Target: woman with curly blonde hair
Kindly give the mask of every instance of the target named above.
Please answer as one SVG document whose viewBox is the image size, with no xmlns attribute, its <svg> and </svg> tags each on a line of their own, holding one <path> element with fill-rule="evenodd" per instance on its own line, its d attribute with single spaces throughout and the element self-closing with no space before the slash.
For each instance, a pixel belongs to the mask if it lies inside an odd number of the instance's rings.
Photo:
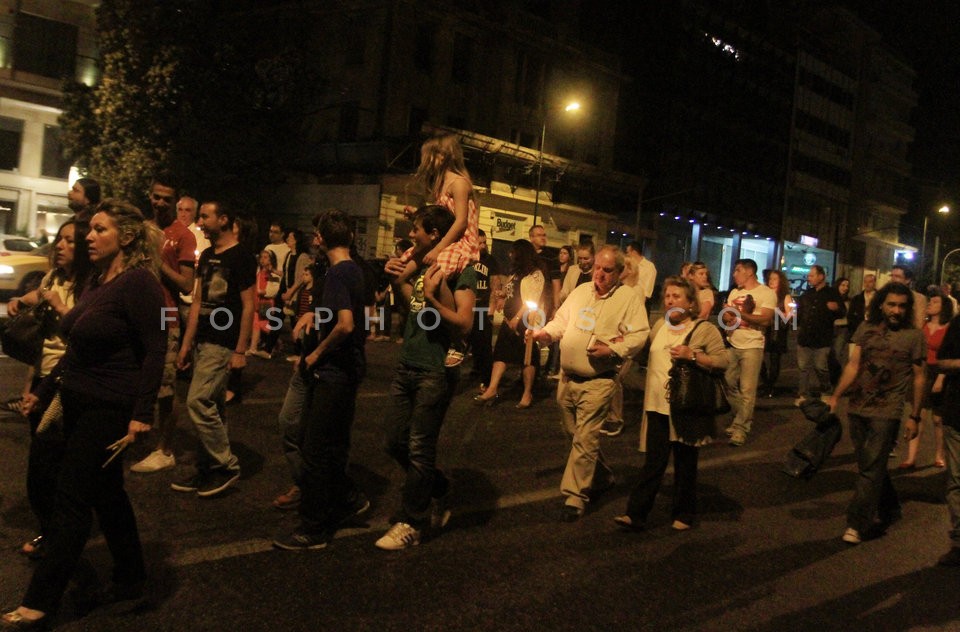
<svg viewBox="0 0 960 632">
<path fill-rule="evenodd" d="M 157 229 L 147 224 L 139 210 L 125 202 L 108 198 L 95 207 L 86 239 L 94 274 L 86 291 L 61 321 L 61 334 L 67 342 L 66 353 L 53 371 L 25 401 L 27 412 L 51 397 L 59 382 L 65 444 L 49 536 L 45 535 L 46 552 L 37 567 L 20 607 L 2 616 L 3 627 L 17 629 L 47 628 L 78 562 L 90 533 L 94 511 L 115 563 L 110 584 L 90 593 L 88 607 L 142 596 L 145 568 L 135 515 L 124 487 L 122 460 L 114 457 L 142 433 L 149 431 L 164 364 L 166 334 L 161 317 L 164 299 L 158 276 L 159 267 Z"/>
</svg>

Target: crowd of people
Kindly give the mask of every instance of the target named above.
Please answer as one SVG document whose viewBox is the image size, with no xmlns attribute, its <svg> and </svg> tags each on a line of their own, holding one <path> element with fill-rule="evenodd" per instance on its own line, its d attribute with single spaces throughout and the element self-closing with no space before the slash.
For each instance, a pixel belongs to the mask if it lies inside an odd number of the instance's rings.
<svg viewBox="0 0 960 632">
<path fill-rule="evenodd" d="M 149 187 L 149 205 L 142 211 L 119 199 L 101 199 L 97 181 L 80 178 L 67 195 L 75 216 L 57 231 L 49 273 L 38 288 L 9 302 L 11 316 L 45 299 L 60 313 L 60 328 L 48 337 L 18 405 L 30 420 L 27 495 L 40 533 L 21 548 L 38 566 L 19 607 L 1 618 L 5 629 L 37 629 L 50 623 L 80 558 L 96 513 L 114 559 L 112 580 L 84 589 L 81 599 L 88 607 L 141 596 L 146 572 L 134 514 L 124 488 L 123 449 L 135 441 L 152 441 L 155 448 L 129 469 L 136 473 L 167 471 L 178 465 L 174 434 L 183 408 L 197 443 L 188 473 L 170 482 L 171 490 L 201 498 L 217 497 L 239 481 L 241 464 L 230 445 L 225 406 L 242 398 L 242 372 L 250 356 L 284 356 L 294 364 L 278 418 L 291 485 L 272 501 L 275 508 L 299 512 L 298 527 L 273 539 L 277 549 L 324 549 L 337 531 L 368 510 L 371 502 L 347 473 L 356 399 L 366 372 L 365 343 L 389 337 L 392 319 L 377 307 L 391 301 L 400 313 L 399 354 L 385 415 L 385 448 L 405 476 L 389 529 L 375 545 L 389 551 L 413 547 L 448 521 L 450 482 L 438 466 L 438 440 L 466 358 L 473 356 L 472 375 L 481 385 L 473 401 L 484 408 L 499 404 L 508 370 L 517 368 L 522 391 L 516 409 L 535 406 L 534 385 L 556 380 L 557 416 L 571 443 L 560 485 L 562 522 L 576 522 L 617 479 L 602 454 L 601 435 L 618 436 L 625 426 L 624 381 L 639 367 L 646 371 L 639 440 L 646 460 L 617 525 L 630 532 L 644 529 L 672 453 L 676 477 L 671 527 L 681 532 L 697 525 L 697 465 L 699 448 L 718 438 L 716 410 L 681 411 L 672 397 L 678 363 L 711 375 L 722 386 L 732 408 L 725 439 L 734 449 L 748 442 L 758 396 L 774 397 L 791 330 L 797 332 L 798 404 L 822 398 L 834 411 L 845 393 L 858 475 L 842 539 L 854 545 L 883 531 L 901 515 L 885 462 L 904 426 L 905 469 L 915 467 L 923 412 L 928 412 L 936 437 L 935 467 L 947 468 L 952 547 L 940 562 L 960 566 L 960 419 L 951 405 L 960 395 L 960 325 L 954 324 L 957 302 L 940 288 L 912 291 L 910 268 L 894 265 L 889 283 L 877 289 L 875 275 L 865 275 L 861 293 L 851 296 L 846 278 L 830 286 L 824 268 L 811 266 L 805 291 L 795 297 L 779 269 L 762 272 L 751 258 L 735 261 L 730 293 L 720 295 L 704 262 L 691 262 L 659 284 L 663 315 L 650 327 L 658 272 L 639 244 L 598 246 L 588 241 L 561 247 L 555 259 L 548 254 L 546 229 L 538 224 L 509 247 L 507 268 L 501 270 L 478 223 L 479 201 L 455 136 L 442 136 L 424 143 L 416 179 L 425 203 L 404 210 L 413 227 L 380 271 L 358 255 L 350 216 L 334 209 L 314 216 L 312 237 L 271 222 L 268 245 L 256 252 L 255 223 L 223 201 L 182 196 L 169 175 L 156 175 Z M 186 398 L 179 403 L 174 386 L 178 373 L 190 375 Z"/>
</svg>

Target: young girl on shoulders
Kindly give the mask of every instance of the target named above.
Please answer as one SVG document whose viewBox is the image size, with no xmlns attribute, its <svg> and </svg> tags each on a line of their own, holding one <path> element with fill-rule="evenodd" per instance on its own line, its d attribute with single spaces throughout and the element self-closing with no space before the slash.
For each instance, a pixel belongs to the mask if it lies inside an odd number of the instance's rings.
<svg viewBox="0 0 960 632">
<path fill-rule="evenodd" d="M 423 185 L 426 202 L 442 206 L 454 214 L 454 223 L 434 248 L 423 256 L 422 264 L 429 265 L 438 264 L 447 278 L 454 278 L 479 259 L 479 207 L 470 177 L 465 165 L 462 148 L 456 136 L 451 134 L 445 134 L 428 139 L 421 148 L 421 159 L 414 181 Z M 413 260 L 413 247 L 401 254 L 401 261 L 405 264 L 404 273 L 397 278 L 398 283 L 410 280 L 418 268 L 418 263 Z M 456 366 L 462 362 L 466 351 L 461 344 L 455 344 L 448 355 L 447 366 Z M 406 207 L 405 214 L 413 209 Z"/>
</svg>

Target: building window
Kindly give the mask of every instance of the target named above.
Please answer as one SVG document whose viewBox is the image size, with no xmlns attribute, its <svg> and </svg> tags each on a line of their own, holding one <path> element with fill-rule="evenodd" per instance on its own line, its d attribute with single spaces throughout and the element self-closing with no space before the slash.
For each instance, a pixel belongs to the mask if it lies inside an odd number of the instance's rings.
<svg viewBox="0 0 960 632">
<path fill-rule="evenodd" d="M 0 170 L 15 171 L 19 169 L 20 154 L 23 131 L 23 121 L 0 116 Z"/>
<path fill-rule="evenodd" d="M 63 179 L 67 179 L 71 164 L 64 156 L 64 149 L 61 140 L 61 130 L 58 126 L 45 125 L 43 141 L 43 149 L 41 171 L 41 176 Z"/>
<path fill-rule="evenodd" d="M 72 25 L 21 12 L 17 14 L 14 35 L 14 69 L 56 79 L 75 77 L 78 34 L 78 28 Z"/>
<path fill-rule="evenodd" d="M 356 16 L 348 19 L 346 42 L 347 50 L 346 48 L 345 59 L 347 65 L 363 65 L 365 59 L 367 16 Z"/>
<path fill-rule="evenodd" d="M 349 142 L 356 141 L 358 137 L 359 127 L 359 104 L 356 102 L 349 102 L 341 105 L 340 110 L 339 133 L 338 140 L 342 142 Z"/>
<path fill-rule="evenodd" d="M 538 107 L 541 103 L 541 87 L 544 64 L 542 60 L 536 57 L 529 55 L 524 51 L 518 51 L 516 59 L 516 68 L 514 93 L 515 101 L 528 107 Z"/>
<path fill-rule="evenodd" d="M 470 82 L 471 78 L 471 69 L 473 62 L 473 40 L 463 34 L 457 33 L 454 39 L 454 46 L 451 70 L 451 82 L 459 84 L 466 84 Z"/>
<path fill-rule="evenodd" d="M 427 23 L 418 26 L 414 52 L 414 64 L 417 69 L 425 73 L 430 74 L 433 68 L 434 31 L 437 27 L 435 25 Z"/>
<path fill-rule="evenodd" d="M 408 132 L 409 136 L 416 138 L 420 136 L 423 124 L 427 122 L 428 118 L 428 113 L 426 108 L 410 107 Z"/>
</svg>

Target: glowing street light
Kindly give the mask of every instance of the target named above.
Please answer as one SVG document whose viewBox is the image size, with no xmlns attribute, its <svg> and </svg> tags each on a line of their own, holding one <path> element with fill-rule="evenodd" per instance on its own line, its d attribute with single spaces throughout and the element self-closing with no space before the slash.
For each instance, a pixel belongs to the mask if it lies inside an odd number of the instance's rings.
<svg viewBox="0 0 960 632">
<path fill-rule="evenodd" d="M 533 215 L 533 225 L 537 225 L 537 218 L 539 211 L 539 201 L 542 178 L 543 156 L 546 128 L 548 110 L 544 111 L 542 123 L 537 165 L 537 173 L 534 210 Z M 578 111 L 582 108 L 578 101 L 571 101 L 563 107 L 563 111 L 568 113 Z"/>
<path fill-rule="evenodd" d="M 925 255 L 926 239 L 928 227 L 929 214 L 925 214 L 924 219 L 922 236 L 920 262 L 920 268 L 919 272 L 922 273 L 925 262 Z M 939 255 L 939 233 L 935 237 L 935 244 L 933 260 L 933 278 L 936 279 L 937 271 L 937 266 Z M 938 209 L 938 214 L 942 215 L 946 215 L 950 213 L 950 206 L 945 204 Z"/>
</svg>

